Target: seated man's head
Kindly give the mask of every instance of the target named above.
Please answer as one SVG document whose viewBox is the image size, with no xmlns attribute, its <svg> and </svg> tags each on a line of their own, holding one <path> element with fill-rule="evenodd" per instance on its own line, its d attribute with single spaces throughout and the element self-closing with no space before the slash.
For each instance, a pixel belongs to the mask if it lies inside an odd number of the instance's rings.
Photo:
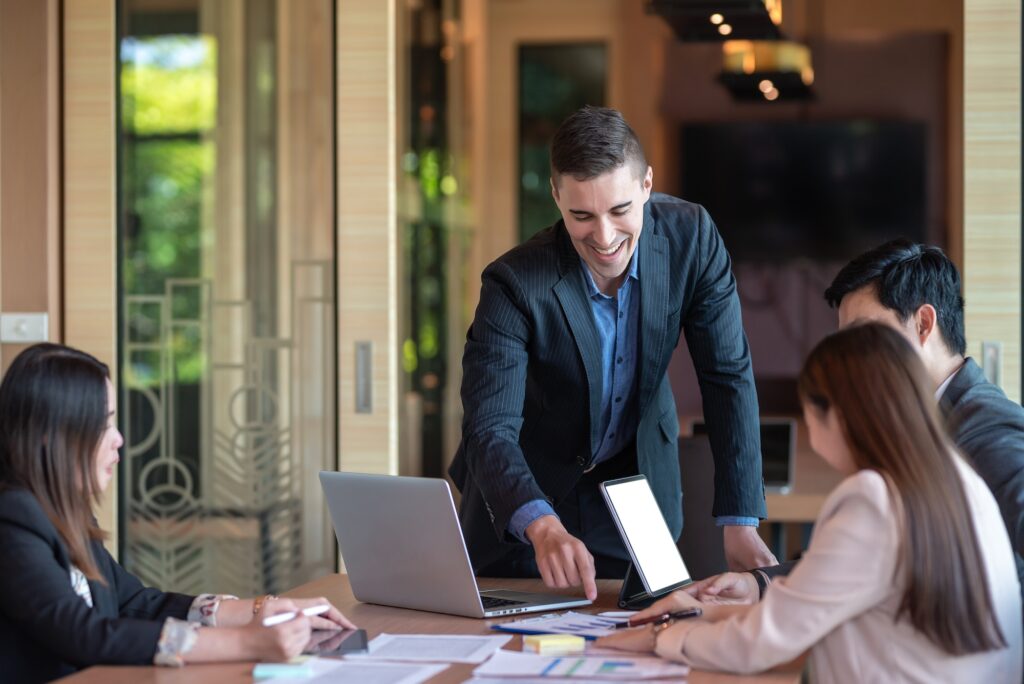
<svg viewBox="0 0 1024 684">
<path fill-rule="evenodd" d="M 618 111 L 609 108 L 585 107 L 571 115 L 561 124 L 552 141 L 551 154 L 552 196 L 558 206 L 575 249 L 588 267 L 598 287 L 607 294 L 613 294 L 621 283 L 637 245 L 643 225 L 644 205 L 651 194 L 653 174 L 637 137 Z"/>
<path fill-rule="evenodd" d="M 886 243 L 855 258 L 841 270 L 825 293 L 825 298 L 833 308 L 837 308 L 840 328 L 867 321 L 884 323 L 900 331 L 920 354 L 933 380 L 939 384 L 956 368 L 965 353 L 964 305 L 959 274 L 955 266 L 939 247 L 917 244 L 905 239 L 898 239 Z"/>
</svg>

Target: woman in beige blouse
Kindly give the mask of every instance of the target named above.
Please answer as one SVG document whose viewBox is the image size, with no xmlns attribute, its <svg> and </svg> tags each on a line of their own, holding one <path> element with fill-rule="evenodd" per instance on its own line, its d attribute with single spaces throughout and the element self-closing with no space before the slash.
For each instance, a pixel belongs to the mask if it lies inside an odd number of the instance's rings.
<svg viewBox="0 0 1024 684">
<path fill-rule="evenodd" d="M 633 629 L 597 642 L 601 645 L 634 651 L 649 652 L 699 668 L 740 673 L 758 672 L 791 660 L 810 648 L 810 672 L 815 682 L 1022 682 L 1022 649 L 1020 593 L 1012 550 L 995 501 L 986 485 L 954 450 L 940 425 L 922 363 L 900 334 L 874 323 L 837 332 L 815 347 L 800 375 L 799 390 L 813 449 L 846 477 L 823 505 L 809 548 L 788 577 L 776 579 L 756 605 L 707 605 L 679 590 L 642 613 L 651 616 L 693 605 L 702 605 L 705 618 Z"/>
</svg>

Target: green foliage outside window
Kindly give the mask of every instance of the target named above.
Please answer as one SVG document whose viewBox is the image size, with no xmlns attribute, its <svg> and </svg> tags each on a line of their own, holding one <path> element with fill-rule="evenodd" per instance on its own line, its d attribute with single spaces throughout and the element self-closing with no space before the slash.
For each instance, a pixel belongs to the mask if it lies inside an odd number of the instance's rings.
<svg viewBox="0 0 1024 684">
<path fill-rule="evenodd" d="M 122 287 L 125 295 L 164 295 L 168 278 L 201 278 L 203 241 L 213 237 L 202 230 L 204 187 L 209 187 L 216 161 L 212 134 L 216 121 L 216 45 L 211 37 L 181 35 L 123 39 L 121 46 L 121 110 L 122 272 Z M 171 372 L 177 382 L 195 383 L 204 375 L 205 363 L 193 332 L 175 329 L 169 342 L 177 362 Z M 128 310 L 129 339 L 153 338 L 155 322 L 151 316 Z M 157 385 L 164 371 L 141 364 L 132 370 L 132 384 Z M 171 313 L 176 317 L 194 317 L 197 312 L 184 309 L 174 300 Z"/>
</svg>

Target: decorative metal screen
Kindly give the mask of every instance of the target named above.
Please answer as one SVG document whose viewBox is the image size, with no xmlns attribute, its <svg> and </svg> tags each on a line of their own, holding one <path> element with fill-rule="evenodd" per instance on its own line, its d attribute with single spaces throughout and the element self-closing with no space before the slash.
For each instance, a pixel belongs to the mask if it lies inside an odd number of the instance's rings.
<svg viewBox="0 0 1024 684">
<path fill-rule="evenodd" d="M 147 583 L 166 590 L 227 592 L 243 595 L 282 591 L 335 569 L 333 537 L 316 474 L 335 467 L 336 385 L 333 144 L 332 3 L 328 0 L 196 0 L 192 8 L 181 2 L 173 13 L 152 10 L 153 3 L 126 0 L 122 3 L 120 152 L 121 220 L 121 420 L 126 442 L 122 469 L 123 559 L 127 568 Z"/>
</svg>

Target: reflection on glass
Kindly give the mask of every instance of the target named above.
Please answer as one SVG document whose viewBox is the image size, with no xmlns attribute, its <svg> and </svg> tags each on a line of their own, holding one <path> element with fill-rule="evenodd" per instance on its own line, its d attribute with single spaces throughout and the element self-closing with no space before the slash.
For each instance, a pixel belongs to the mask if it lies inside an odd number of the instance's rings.
<svg viewBox="0 0 1024 684">
<path fill-rule="evenodd" d="M 332 4 L 329 0 L 192 0 L 164 8 L 160 3 L 128 0 L 121 2 L 119 154 L 120 217 L 121 419 L 126 440 L 122 475 L 123 561 L 148 584 L 185 593 L 211 589 L 243 595 L 282 591 L 334 568 L 333 538 L 316 479 L 318 470 L 335 468 L 335 382 Z"/>
<path fill-rule="evenodd" d="M 586 105 L 600 106 L 606 104 L 607 52 L 604 44 L 560 44 L 556 45 L 522 45 L 519 49 L 519 237 L 523 241 L 561 218 L 551 198 L 550 185 L 549 144 L 558 126 L 572 112 Z"/>
<path fill-rule="evenodd" d="M 469 210 L 462 173 L 461 139 L 468 135 L 466 122 L 459 122 L 461 97 L 460 78 L 464 69 L 459 39 L 458 1 L 450 0 L 424 0 L 406 5 L 403 23 L 408 37 L 404 65 L 408 87 L 401 94 L 403 117 L 399 203 L 402 282 L 401 299 L 403 344 L 400 353 L 403 374 L 403 430 L 400 438 L 401 474 L 441 477 L 454 451 L 453 434 L 459 420 L 458 401 L 459 344 L 449 344 L 464 335 L 464 324 L 458 304 L 469 242 L 466 215 Z"/>
</svg>

